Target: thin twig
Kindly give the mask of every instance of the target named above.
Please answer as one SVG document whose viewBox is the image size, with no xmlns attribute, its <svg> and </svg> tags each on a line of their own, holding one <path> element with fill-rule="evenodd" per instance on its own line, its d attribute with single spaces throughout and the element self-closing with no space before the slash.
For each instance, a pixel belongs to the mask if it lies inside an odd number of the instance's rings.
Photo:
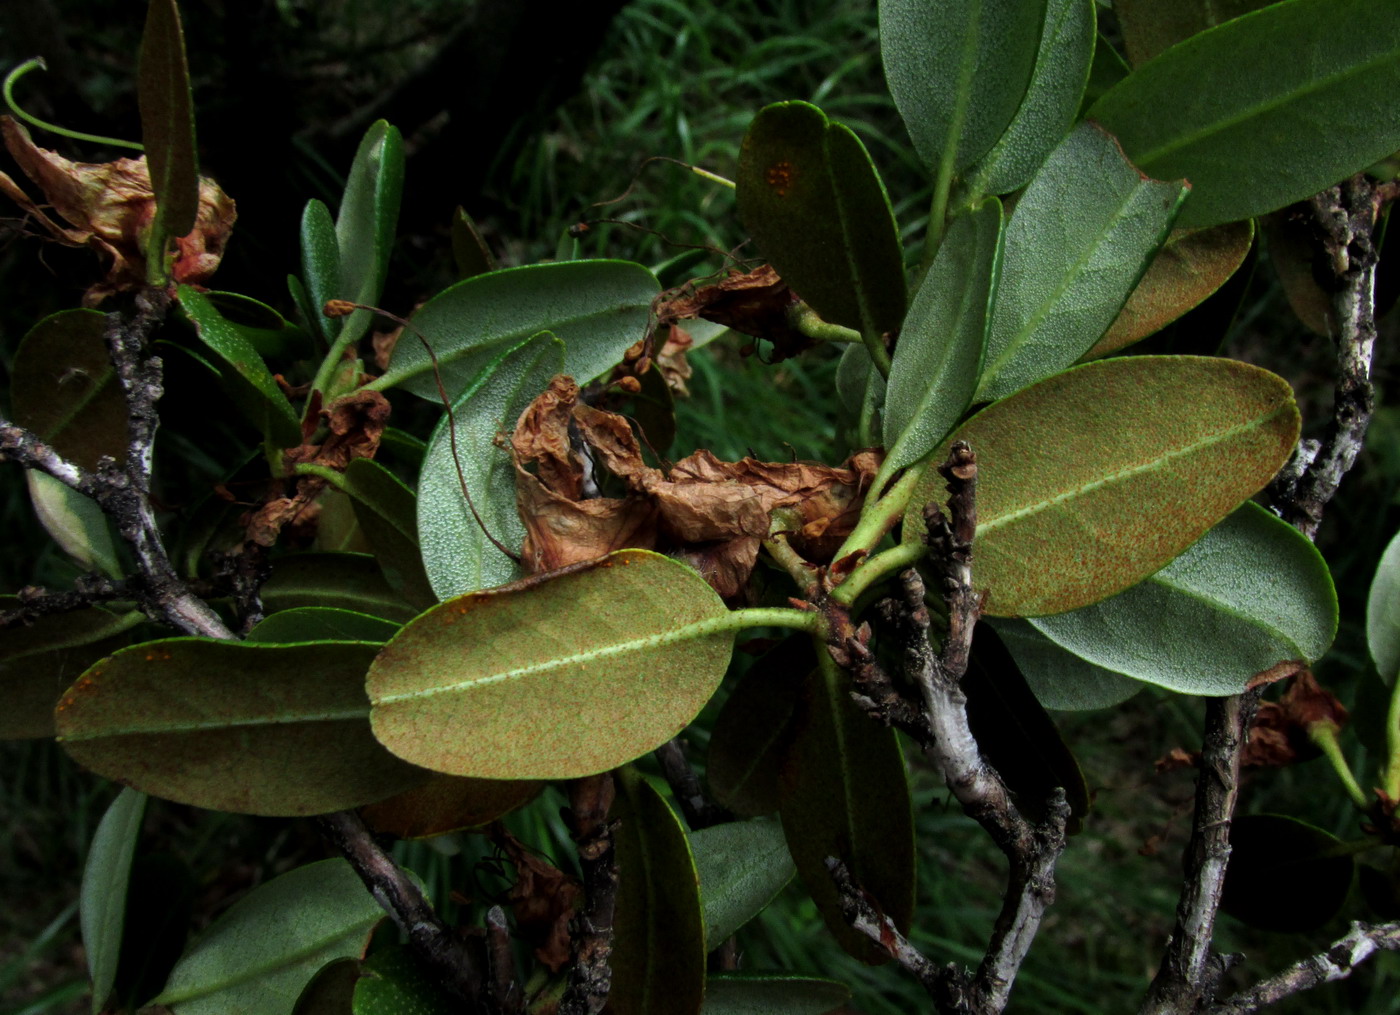
<svg viewBox="0 0 1400 1015">
<path fill-rule="evenodd" d="M 703 791 L 698 777 L 686 757 L 683 742 L 678 738 L 673 738 L 656 749 L 654 754 L 691 830 L 694 831 L 727 821 L 733 820 L 733 815 L 725 809 L 707 798 Z"/>
<path fill-rule="evenodd" d="M 323 834 L 336 850 L 349 861 L 376 900 L 408 938 L 416 954 L 430 965 L 441 983 L 469 1004 L 471 1012 L 481 1011 L 481 982 L 464 942 L 440 920 L 431 905 L 411 879 L 377 845 L 355 811 L 340 811 L 315 818 Z"/>
<path fill-rule="evenodd" d="M 1348 933 L 1336 941 L 1325 951 L 1298 962 L 1278 974 L 1205 1009 L 1205 1015 L 1241 1015 L 1258 1010 L 1290 996 L 1319 985 L 1348 977 L 1356 967 L 1380 950 L 1400 950 L 1400 922 L 1372 925 L 1354 921 Z"/>
<path fill-rule="evenodd" d="M 20 606 L 0 612 L 0 631 L 12 625 L 27 625 L 44 616 L 71 612 L 89 607 L 97 603 L 134 599 L 135 595 L 127 582 L 113 580 L 99 575 L 87 574 L 74 580 L 75 589 L 62 592 L 55 592 L 33 586 L 22 587 L 17 594 Z"/>
<path fill-rule="evenodd" d="M 499 905 L 492 905 L 486 915 L 486 950 L 490 989 L 489 1000 L 493 1015 L 516 1015 L 523 1011 L 523 995 L 517 982 L 509 928 L 504 911 Z"/>
<path fill-rule="evenodd" d="M 598 1015 L 606 1004 L 611 987 L 610 963 L 618 874 L 615 850 L 615 823 L 606 820 L 615 792 L 610 772 L 575 781 L 570 787 L 570 825 L 578 850 L 586 899 L 584 907 L 572 923 L 573 965 L 566 990 L 557 1010 L 558 1015 Z"/>
</svg>

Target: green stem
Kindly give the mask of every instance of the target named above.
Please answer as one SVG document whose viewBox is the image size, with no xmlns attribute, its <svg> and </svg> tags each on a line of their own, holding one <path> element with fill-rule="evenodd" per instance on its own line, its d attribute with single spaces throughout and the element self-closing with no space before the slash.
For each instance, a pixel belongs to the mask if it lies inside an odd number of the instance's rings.
<svg viewBox="0 0 1400 1015">
<path fill-rule="evenodd" d="M 815 634 L 819 630 L 822 619 L 820 613 L 781 607 L 759 607 L 742 609 L 731 611 L 728 620 L 721 625 L 722 628 L 737 631 L 745 628 L 763 626 L 775 626 L 804 631 Z"/>
<path fill-rule="evenodd" d="M 47 70 L 47 66 L 42 57 L 36 57 L 22 63 L 15 67 L 5 78 L 2 87 L 4 101 L 12 113 L 18 118 L 40 129 L 75 140 L 108 146 L 124 148 L 142 152 L 145 148 L 140 144 L 125 140 L 73 131 L 40 119 L 20 108 L 13 97 L 13 86 L 24 75 L 35 69 Z"/>
<path fill-rule="evenodd" d="M 903 570 L 918 562 L 928 552 L 926 547 L 921 541 L 901 544 L 865 560 L 830 594 L 833 600 L 848 605 L 854 604 L 857 598 L 875 583 L 892 573 Z"/>
<path fill-rule="evenodd" d="M 1388 760 L 1383 776 L 1383 790 L 1391 800 L 1400 798 L 1400 676 L 1397 676 L 1393 684 L 1387 719 L 1387 736 Z"/>
<path fill-rule="evenodd" d="M 789 533 L 801 528 L 801 520 L 795 511 L 781 509 L 775 512 L 772 519 L 769 538 L 763 541 L 763 547 L 769 555 L 790 577 L 807 598 L 811 598 L 818 591 L 814 572 L 807 562 L 791 545 L 788 537 Z"/>
<path fill-rule="evenodd" d="M 313 380 L 311 390 L 315 392 L 325 392 L 337 368 L 344 359 L 345 350 L 357 341 L 342 320 L 341 331 L 321 363 Z M 313 403 L 308 399 L 308 407 Z"/>
<path fill-rule="evenodd" d="M 869 553 L 901 518 L 923 474 L 927 462 L 910 467 L 883 497 L 878 498 L 874 503 L 867 503 L 856 526 L 833 558 L 837 561 L 859 549 Z"/>
<path fill-rule="evenodd" d="M 794 328 L 807 337 L 826 342 L 855 344 L 864 341 L 861 332 L 823 320 L 811 307 L 804 303 L 799 303 L 788 309 L 788 321 Z"/>
<path fill-rule="evenodd" d="M 1307 733 L 1310 740 L 1319 747 L 1334 769 L 1352 802 L 1361 810 L 1366 810 L 1370 806 L 1366 795 L 1357 782 L 1342 754 L 1337 736 L 1338 726 L 1330 720 L 1319 720 L 1307 725 Z"/>
<path fill-rule="evenodd" d="M 696 166 L 690 166 L 691 171 L 695 174 L 703 178 L 732 190 L 737 188 L 735 182 L 726 178 Z"/>
</svg>

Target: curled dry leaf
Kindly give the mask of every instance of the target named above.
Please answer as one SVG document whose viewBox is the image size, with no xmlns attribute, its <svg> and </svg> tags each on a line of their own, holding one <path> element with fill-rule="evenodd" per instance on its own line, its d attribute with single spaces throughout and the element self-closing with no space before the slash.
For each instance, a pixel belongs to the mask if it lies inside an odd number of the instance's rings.
<svg viewBox="0 0 1400 1015">
<path fill-rule="evenodd" d="M 751 336 L 768 340 L 774 344 L 774 362 L 794 356 L 816 344 L 793 327 L 787 313 L 800 300 L 770 265 L 764 265 L 747 274 L 733 273 L 717 284 L 695 288 L 693 282 L 662 294 L 654 307 L 659 327 L 670 325 L 679 320 L 702 318 Z"/>
<path fill-rule="evenodd" d="M 336 399 L 320 411 L 321 420 L 329 430 L 329 436 L 319 444 L 304 444 L 285 452 L 283 462 L 289 471 L 302 464 L 310 464 L 341 471 L 357 458 L 374 458 L 391 411 L 390 403 L 380 392 L 362 389 Z M 314 502 L 324 489 L 327 481 L 317 476 L 305 475 L 297 478 L 294 491 L 290 495 L 274 496 L 247 517 L 244 523 L 249 541 L 264 546 L 272 546 L 285 526 L 294 523 L 306 523 L 314 518 Z"/>
<path fill-rule="evenodd" d="M 782 507 L 795 511 L 800 525 L 791 535 L 792 546 L 811 561 L 827 561 L 856 524 L 865 493 L 881 461 L 876 451 L 861 451 L 840 468 L 814 463 L 764 463 L 751 458 L 725 463 L 703 448 L 665 471 L 645 464 L 636 436 L 626 418 L 579 403 L 577 384 L 562 375 L 523 413 L 510 443 L 517 471 L 517 503 L 527 531 L 522 556 L 532 572 L 552 570 L 626 547 L 663 550 L 689 560 L 722 596 L 736 596 L 752 570 L 761 540 L 769 535 L 771 513 Z M 596 497 L 599 466 L 626 484 L 623 497 Z"/>
<path fill-rule="evenodd" d="M 155 201 L 145 157 L 95 164 L 73 162 L 34 144 L 26 128 L 7 116 L 0 118 L 0 129 L 7 149 L 30 180 L 42 190 L 46 202 L 68 226 L 52 218 L 6 174 L 0 173 L 0 189 L 45 228 L 57 242 L 76 247 L 89 246 L 112 261 L 105 278 L 88 289 L 83 298 L 84 306 L 95 306 L 114 293 L 140 288 L 146 284 L 146 242 L 155 214 Z M 198 213 L 193 231 L 177 239 L 171 279 L 176 283 L 203 284 L 217 268 L 236 217 L 235 203 L 211 179 L 200 177 Z"/>
<path fill-rule="evenodd" d="M 516 880 L 508 894 L 520 936 L 534 947 L 534 955 L 554 973 L 569 962 L 571 955 L 569 924 L 578 906 L 582 891 L 578 881 L 533 854 L 522 842 L 498 824 L 493 828 L 492 837 L 516 871 Z"/>
</svg>

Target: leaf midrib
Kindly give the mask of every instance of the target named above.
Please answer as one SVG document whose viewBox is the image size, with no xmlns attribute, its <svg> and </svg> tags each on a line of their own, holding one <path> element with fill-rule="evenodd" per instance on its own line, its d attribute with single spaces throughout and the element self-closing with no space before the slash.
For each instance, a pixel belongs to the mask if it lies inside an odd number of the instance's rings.
<svg viewBox="0 0 1400 1015">
<path fill-rule="evenodd" d="M 1288 408 L 1288 402 L 1282 402 L 1273 411 L 1214 434 L 1205 439 L 1174 449 L 1147 461 L 1087 482 L 1074 488 L 1014 510 L 988 521 L 980 522 L 976 534 L 980 537 L 993 530 L 1034 515 L 1112 484 L 1129 480 L 1138 475 L 1155 470 L 1174 460 L 1191 455 L 1237 436 L 1263 427 L 1275 419 Z"/>
<path fill-rule="evenodd" d="M 281 953 L 276 959 L 253 967 L 242 967 L 236 975 L 203 987 L 197 984 L 186 988 L 184 993 L 171 993 L 168 989 L 152 1002 L 167 1006 L 195 999 L 210 997 L 236 986 L 252 981 L 260 982 L 272 975 L 282 972 L 315 956 L 343 939 L 357 936 L 378 922 L 379 914 L 359 921 L 349 927 L 292 952 Z"/>
</svg>

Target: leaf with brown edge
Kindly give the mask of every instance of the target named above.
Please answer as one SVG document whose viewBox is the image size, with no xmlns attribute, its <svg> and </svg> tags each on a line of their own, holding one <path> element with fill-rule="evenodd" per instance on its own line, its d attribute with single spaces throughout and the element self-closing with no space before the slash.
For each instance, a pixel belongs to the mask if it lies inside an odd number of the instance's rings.
<svg viewBox="0 0 1400 1015">
<path fill-rule="evenodd" d="M 1156 332 L 1198 305 L 1224 285 L 1244 261 L 1253 242 L 1254 231 L 1252 219 L 1199 229 L 1175 229 L 1154 258 L 1109 329 L 1083 358 L 1096 359 L 1126 347 Z"/>
<path fill-rule="evenodd" d="M 424 838 L 458 830 L 481 827 L 517 809 L 536 797 L 542 789 L 542 783 L 530 780 L 483 780 L 433 773 L 425 782 L 406 791 L 362 808 L 361 817 L 374 832 L 407 839 Z"/>
<path fill-rule="evenodd" d="M 732 626 L 722 601 L 693 570 L 662 555 L 626 549 L 572 571 L 451 599 L 416 618 L 385 646 L 368 671 L 374 735 L 399 756 L 437 771 L 480 778 L 511 779 L 574 778 L 614 768 L 660 745 L 683 729 L 708 701 L 722 678 L 731 652 Z"/>
<path fill-rule="evenodd" d="M 57 737 L 67 753 L 86 768 L 155 796 L 216 810 L 273 816 L 311 815 L 357 806 L 398 793 L 427 775 L 386 752 L 371 735 L 362 677 L 378 647 L 373 644 L 322 642 L 294 645 L 264 645 L 194 638 L 174 638 L 131 646 L 88 669 L 60 700 L 56 714 Z"/>
<path fill-rule="evenodd" d="M 1217 358 L 1140 356 L 1098 361 L 1057 374 L 986 408 L 956 430 L 951 439 L 969 442 L 978 458 L 978 519 L 973 566 L 973 585 L 987 592 L 986 613 L 992 616 L 1042 616 L 1086 606 L 1132 586 L 1171 561 L 1272 478 L 1291 454 L 1301 424 L 1291 389 L 1284 379 L 1249 364 Z M 922 505 L 943 500 L 940 479 L 930 472 L 914 494 L 903 526 L 905 540 L 923 539 Z"/>
<path fill-rule="evenodd" d="M 669 805 L 644 777 L 629 767 L 618 772 L 618 797 L 610 816 L 619 820 L 616 836 L 618 882 L 611 963 L 614 978 L 608 1004 L 617 1015 L 652 1015 L 663 1010 L 670 1015 L 698 1015 L 705 987 L 705 940 L 697 871 L 685 831 Z"/>
<path fill-rule="evenodd" d="M 183 34 L 177 0 L 150 0 L 138 64 L 138 96 L 143 140 L 157 206 L 157 227 L 171 237 L 183 237 L 194 228 L 199 204 L 199 184 L 194 119 Z"/>
</svg>

